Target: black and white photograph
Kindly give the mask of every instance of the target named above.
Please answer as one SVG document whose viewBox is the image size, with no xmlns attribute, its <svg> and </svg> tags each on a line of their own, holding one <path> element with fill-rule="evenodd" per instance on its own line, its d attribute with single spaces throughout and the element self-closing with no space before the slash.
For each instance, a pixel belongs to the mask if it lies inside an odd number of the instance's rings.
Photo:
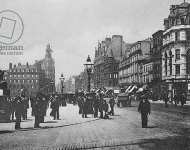
<svg viewBox="0 0 190 150">
<path fill-rule="evenodd" d="M 1 0 L 0 5 L 0 150 L 190 150 L 190 0 Z"/>
</svg>

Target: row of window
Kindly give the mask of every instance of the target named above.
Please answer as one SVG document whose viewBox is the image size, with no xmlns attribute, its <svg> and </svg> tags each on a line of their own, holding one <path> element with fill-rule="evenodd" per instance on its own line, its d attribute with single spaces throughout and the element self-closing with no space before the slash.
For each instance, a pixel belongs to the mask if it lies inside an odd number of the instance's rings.
<svg viewBox="0 0 190 150">
<path fill-rule="evenodd" d="M 168 24 L 165 24 L 166 28 L 168 28 L 174 26 L 181 25 L 185 25 L 190 24 L 190 20 L 189 16 L 177 16 L 179 17 L 171 18 L 168 20 Z M 185 10 L 181 10 L 183 13 L 184 11 Z M 174 12 L 171 13 L 176 14 Z M 180 8 L 179 10 L 180 12 Z"/>
<path fill-rule="evenodd" d="M 133 75 L 133 76 L 128 77 L 130 78 L 123 78 L 118 81 L 121 83 L 130 83 L 135 82 L 135 83 L 139 82 L 139 76 L 137 75 Z"/>
<path fill-rule="evenodd" d="M 38 83 L 38 80 L 9 80 L 10 83 Z"/>
<path fill-rule="evenodd" d="M 112 74 L 110 74 L 109 78 L 112 79 L 112 78 L 117 79 L 118 78 L 118 74 L 116 73 Z"/>
<path fill-rule="evenodd" d="M 147 64 L 149 65 L 144 65 L 143 68 L 143 72 L 145 73 L 151 71 L 153 66 L 152 64 Z"/>
<path fill-rule="evenodd" d="M 37 69 L 10 69 L 9 72 L 37 72 Z"/>
<path fill-rule="evenodd" d="M 19 89 L 23 88 L 22 85 L 10 85 L 9 87 L 11 90 L 12 92 L 14 90 L 18 92 L 18 88 Z M 27 88 L 38 89 L 38 86 L 32 85 L 26 85 L 23 87 Z"/>
<path fill-rule="evenodd" d="M 19 77 L 17 78 L 24 77 L 30 77 L 35 78 L 33 77 L 38 78 L 38 75 L 30 74 L 15 74 L 13 75 L 9 75 L 10 78 L 14 78 L 12 77 L 16 78 Z"/>
<path fill-rule="evenodd" d="M 143 77 L 143 81 L 144 83 L 148 83 L 152 81 L 152 75 L 144 75 Z"/>
<path fill-rule="evenodd" d="M 190 31 L 189 30 L 185 31 L 186 30 L 182 30 L 180 31 L 172 32 L 164 36 L 163 41 L 163 45 L 167 44 L 171 42 L 180 41 L 190 40 Z"/>
<path fill-rule="evenodd" d="M 123 76 L 124 75 L 137 73 L 139 70 L 139 65 L 136 63 L 130 66 L 130 67 L 120 71 L 119 74 L 119 76 Z"/>
</svg>

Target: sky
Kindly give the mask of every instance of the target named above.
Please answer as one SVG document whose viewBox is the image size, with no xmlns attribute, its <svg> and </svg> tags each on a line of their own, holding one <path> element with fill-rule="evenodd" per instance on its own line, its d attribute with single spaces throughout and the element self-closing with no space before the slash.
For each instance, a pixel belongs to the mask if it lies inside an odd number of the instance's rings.
<svg viewBox="0 0 190 150">
<path fill-rule="evenodd" d="M 183 0 L 1 0 L 0 11 L 8 9 L 16 11 L 22 18 L 24 25 L 24 31 L 20 40 L 14 45 L 23 45 L 24 49 L 24 55 L 20 56 L 8 56 L 0 55 L 0 69 L 7 69 L 9 62 L 17 63 L 19 62 L 24 63 L 28 62 L 32 65 L 35 60 L 41 60 L 45 55 L 46 44 L 50 43 L 53 53 L 53 57 L 55 60 L 56 80 L 58 80 L 62 72 L 66 78 L 72 75 L 77 75 L 84 70 L 84 64 L 88 55 L 92 58 L 94 57 L 94 50 L 97 45 L 98 41 L 102 41 L 106 37 L 110 37 L 114 34 L 122 35 L 125 42 L 130 43 L 148 38 L 155 32 L 158 30 L 163 29 L 163 19 L 167 17 L 169 13 L 169 7 L 173 4 L 179 4 L 183 2 Z"/>
</svg>

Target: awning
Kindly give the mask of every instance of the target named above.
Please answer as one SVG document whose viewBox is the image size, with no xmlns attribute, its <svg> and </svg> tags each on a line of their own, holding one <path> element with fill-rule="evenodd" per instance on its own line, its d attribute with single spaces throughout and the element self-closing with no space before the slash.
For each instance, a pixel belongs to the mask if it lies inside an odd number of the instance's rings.
<svg viewBox="0 0 190 150">
<path fill-rule="evenodd" d="M 132 86 L 131 85 L 126 89 L 125 93 L 127 93 Z"/>
<path fill-rule="evenodd" d="M 106 90 L 105 94 L 112 94 L 113 92 L 113 90 L 111 89 L 107 89 L 109 90 Z"/>
<path fill-rule="evenodd" d="M 133 92 L 136 88 L 137 90 L 137 86 L 134 85 L 129 91 L 129 93 Z"/>
</svg>

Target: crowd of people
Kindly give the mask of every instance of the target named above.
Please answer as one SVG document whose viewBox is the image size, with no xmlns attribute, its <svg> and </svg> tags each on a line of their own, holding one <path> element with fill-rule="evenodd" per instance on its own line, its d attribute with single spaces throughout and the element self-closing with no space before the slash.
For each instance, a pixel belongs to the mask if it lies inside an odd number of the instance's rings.
<svg viewBox="0 0 190 150">
<path fill-rule="evenodd" d="M 103 93 L 99 92 L 95 93 L 89 93 L 83 94 L 85 93 L 80 93 L 77 99 L 79 108 L 79 114 L 81 114 L 85 119 L 87 116 L 87 114 L 93 114 L 93 115 L 96 119 L 99 115 L 100 118 L 108 119 L 109 117 L 109 115 L 114 115 L 114 106 L 115 104 L 114 95 L 109 96 L 109 102 L 108 102 L 104 99 L 105 95 Z"/>
<path fill-rule="evenodd" d="M 50 116 L 55 120 L 59 120 L 60 118 L 59 110 L 60 106 L 66 106 L 66 97 L 60 94 L 45 95 L 40 91 L 34 96 L 27 96 L 23 90 L 21 89 L 15 97 L 8 98 L 10 114 L 10 119 L 15 122 L 15 129 L 20 129 L 21 120 L 28 120 L 27 111 L 30 105 L 32 109 L 31 115 L 35 117 L 34 128 L 40 128 L 40 123 L 44 123 L 44 118 L 46 115 L 47 109 L 50 108 L 51 109 Z M 83 118 L 87 118 L 89 113 L 95 118 L 109 119 L 110 115 L 115 115 L 114 107 L 117 102 L 116 96 L 113 92 L 108 94 L 100 90 L 96 92 L 82 92 L 74 94 L 67 96 L 68 100 L 67 101 L 68 103 L 72 103 L 74 105 L 78 104 L 79 113 Z M 134 96 L 129 95 L 129 100 L 134 99 L 139 101 L 139 105 L 138 110 L 141 114 L 142 122 L 142 127 L 147 127 L 148 117 L 151 109 L 150 102 L 147 100 L 152 98 L 149 90 L 145 90 L 144 92 L 138 93 Z M 175 94 L 172 99 L 175 103 L 175 107 L 180 101 L 182 106 L 185 104 L 186 100 L 184 93 L 180 94 Z M 165 107 L 168 107 L 168 102 L 172 100 L 166 92 L 163 92 L 161 96 L 165 103 Z"/>
</svg>

